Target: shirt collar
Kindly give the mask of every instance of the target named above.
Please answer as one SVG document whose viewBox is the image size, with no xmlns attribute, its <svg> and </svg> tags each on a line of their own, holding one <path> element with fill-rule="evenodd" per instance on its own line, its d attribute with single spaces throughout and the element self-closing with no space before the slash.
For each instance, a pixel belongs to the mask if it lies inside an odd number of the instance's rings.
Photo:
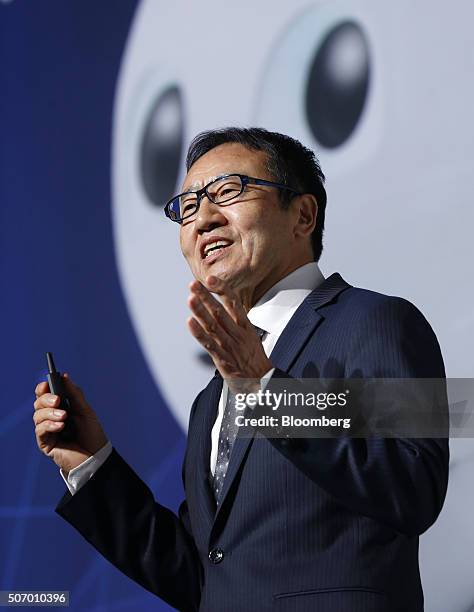
<svg viewBox="0 0 474 612">
<path fill-rule="evenodd" d="M 269 289 L 248 313 L 248 317 L 252 324 L 257 326 L 271 334 L 280 334 L 306 296 L 325 280 L 316 262 L 311 262 L 298 268 L 282 279 Z"/>
</svg>

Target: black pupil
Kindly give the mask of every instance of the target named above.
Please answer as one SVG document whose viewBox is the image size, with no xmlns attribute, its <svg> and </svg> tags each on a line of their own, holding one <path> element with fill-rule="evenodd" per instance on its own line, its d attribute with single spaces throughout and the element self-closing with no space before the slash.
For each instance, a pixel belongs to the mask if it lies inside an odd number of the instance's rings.
<svg viewBox="0 0 474 612">
<path fill-rule="evenodd" d="M 140 154 L 140 172 L 143 189 L 151 205 L 162 206 L 175 192 L 180 166 L 184 143 L 184 108 L 181 91 L 178 86 L 171 86 L 160 94 L 153 105 L 145 125 Z"/>
<path fill-rule="evenodd" d="M 306 115 L 309 126 L 316 140 L 325 148 L 334 148 L 340 146 L 349 138 L 359 121 L 367 99 L 370 77 L 370 58 L 366 34 L 359 25 L 352 21 L 345 21 L 334 27 L 327 35 L 313 57 L 308 77 L 306 93 Z"/>
</svg>

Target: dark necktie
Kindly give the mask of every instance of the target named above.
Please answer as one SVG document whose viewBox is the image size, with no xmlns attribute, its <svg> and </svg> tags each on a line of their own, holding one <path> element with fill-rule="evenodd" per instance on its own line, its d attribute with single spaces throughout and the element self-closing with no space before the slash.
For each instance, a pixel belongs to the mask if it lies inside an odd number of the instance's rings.
<svg viewBox="0 0 474 612">
<path fill-rule="evenodd" d="M 210 482 L 217 505 L 219 505 L 219 498 L 223 488 L 224 480 L 227 470 L 232 450 L 238 431 L 238 426 L 235 422 L 236 413 L 235 410 L 235 395 L 228 387 L 227 392 L 227 398 L 219 435 L 218 448 L 214 477 L 210 473 Z M 254 325 L 254 327 L 261 340 L 266 331 Z"/>
</svg>

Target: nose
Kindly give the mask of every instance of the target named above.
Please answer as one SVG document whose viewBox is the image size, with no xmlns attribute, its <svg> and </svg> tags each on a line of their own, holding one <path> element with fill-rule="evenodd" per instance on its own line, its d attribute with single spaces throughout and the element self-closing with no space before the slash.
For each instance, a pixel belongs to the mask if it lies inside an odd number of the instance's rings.
<svg viewBox="0 0 474 612">
<path fill-rule="evenodd" d="M 208 231 L 226 224 L 227 220 L 221 207 L 211 202 L 205 193 L 201 200 L 200 205 L 195 218 L 195 232 L 202 233 Z"/>
</svg>

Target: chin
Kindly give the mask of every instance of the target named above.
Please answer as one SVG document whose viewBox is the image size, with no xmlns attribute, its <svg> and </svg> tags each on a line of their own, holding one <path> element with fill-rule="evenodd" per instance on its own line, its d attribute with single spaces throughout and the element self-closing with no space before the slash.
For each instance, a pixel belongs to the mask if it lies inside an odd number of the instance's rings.
<svg viewBox="0 0 474 612">
<path fill-rule="evenodd" d="M 229 269 L 227 266 L 226 268 L 214 269 L 208 272 L 208 276 L 212 274 L 217 277 L 221 280 L 227 283 L 230 288 L 237 291 L 243 290 L 248 283 L 250 276 L 248 271 L 240 269 Z"/>
<path fill-rule="evenodd" d="M 212 267 L 206 271 L 205 278 L 212 275 L 229 284 L 233 288 L 235 288 L 236 278 L 236 272 L 227 268 L 220 267 Z"/>
</svg>

